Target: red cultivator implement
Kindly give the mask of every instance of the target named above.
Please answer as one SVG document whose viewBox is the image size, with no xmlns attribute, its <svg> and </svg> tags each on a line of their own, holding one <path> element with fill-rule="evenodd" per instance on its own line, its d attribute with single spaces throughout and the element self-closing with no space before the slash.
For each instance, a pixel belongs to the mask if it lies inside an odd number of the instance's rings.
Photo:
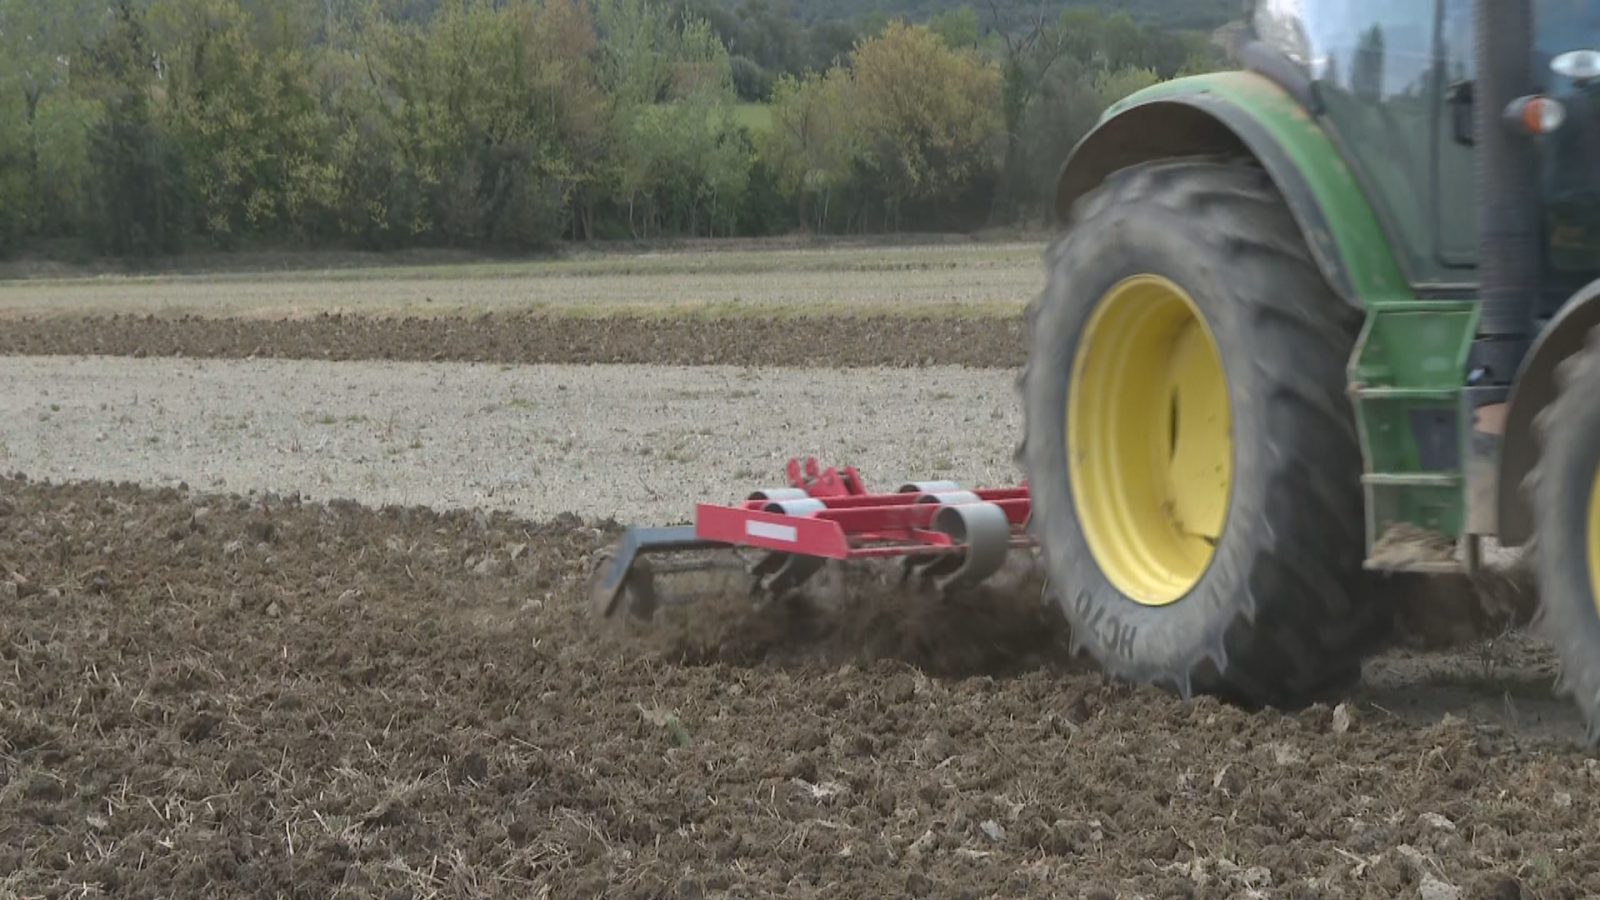
<svg viewBox="0 0 1600 900">
<path fill-rule="evenodd" d="M 1027 487 L 964 489 L 950 481 L 910 482 L 891 493 L 869 493 L 854 467 L 821 469 L 815 458 L 787 464 L 788 487 L 756 491 L 739 505 L 696 504 L 694 525 L 630 528 L 597 570 L 591 599 L 594 613 L 606 618 L 625 608 L 647 617 L 658 605 L 653 577 L 658 571 L 687 572 L 727 566 L 712 559 L 697 559 L 659 570 L 645 558 L 665 554 L 735 554 L 756 595 L 779 599 L 797 590 L 830 561 L 902 558 L 904 578 L 921 579 L 944 591 L 975 585 L 998 572 L 1013 549 L 1031 549 L 1036 543 L 1024 530 L 1031 509 Z"/>
</svg>

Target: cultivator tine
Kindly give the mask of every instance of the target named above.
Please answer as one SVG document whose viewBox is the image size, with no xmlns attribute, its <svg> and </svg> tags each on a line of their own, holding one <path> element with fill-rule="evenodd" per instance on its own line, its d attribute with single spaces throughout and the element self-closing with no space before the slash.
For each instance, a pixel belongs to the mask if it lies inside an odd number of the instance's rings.
<svg viewBox="0 0 1600 900">
<path fill-rule="evenodd" d="M 751 569 L 751 573 L 757 580 L 757 590 L 773 597 L 783 597 L 796 590 L 824 567 L 826 560 L 821 558 L 796 554 L 774 553 L 767 555 Z"/>
<path fill-rule="evenodd" d="M 631 592 L 635 614 L 648 616 L 658 601 L 653 581 L 657 569 L 644 558 L 656 554 L 712 549 L 725 546 L 719 542 L 698 538 L 694 525 L 686 526 L 629 528 L 621 539 L 609 552 L 610 559 L 597 570 L 591 593 L 591 611 L 600 618 L 608 618 L 617 612 L 624 595 Z M 667 571 L 687 571 L 705 567 L 701 566 L 668 567 Z"/>
</svg>

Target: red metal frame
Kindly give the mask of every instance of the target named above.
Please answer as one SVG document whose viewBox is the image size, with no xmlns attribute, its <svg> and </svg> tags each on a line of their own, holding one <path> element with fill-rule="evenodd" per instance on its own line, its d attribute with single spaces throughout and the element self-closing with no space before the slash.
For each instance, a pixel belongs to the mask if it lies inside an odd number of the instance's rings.
<svg viewBox="0 0 1600 900">
<path fill-rule="evenodd" d="M 763 511 L 769 500 L 749 499 L 737 505 L 702 503 L 696 505 L 695 532 L 700 539 L 794 554 L 833 559 L 873 558 L 958 552 L 964 549 L 947 535 L 930 527 L 939 503 L 919 502 L 919 492 L 869 493 L 854 467 L 821 469 L 815 459 L 791 460 L 787 463 L 788 486 L 804 490 L 810 498 L 822 503 L 823 508 L 801 514 Z M 1024 530 L 1031 508 L 1027 483 L 1017 487 L 970 489 L 979 499 L 1000 506 L 1011 526 L 1011 547 L 1032 547 L 1034 541 Z"/>
</svg>

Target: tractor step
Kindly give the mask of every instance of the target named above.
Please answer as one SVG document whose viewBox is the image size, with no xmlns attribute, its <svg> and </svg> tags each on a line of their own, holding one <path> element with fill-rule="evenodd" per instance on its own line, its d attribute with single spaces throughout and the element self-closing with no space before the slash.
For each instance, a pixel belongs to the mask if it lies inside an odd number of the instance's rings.
<svg viewBox="0 0 1600 900">
<path fill-rule="evenodd" d="M 1368 571 L 1436 575 L 1466 574 L 1469 570 L 1465 562 L 1447 561 L 1431 561 L 1409 560 L 1398 562 L 1391 562 L 1384 560 L 1369 559 L 1364 564 L 1363 568 Z"/>
<path fill-rule="evenodd" d="M 830 561 L 901 558 L 907 577 L 917 576 L 944 592 L 980 584 L 1001 569 L 1011 551 L 1031 549 L 1037 543 L 1025 530 L 1031 508 L 1027 486 L 966 489 L 951 481 L 907 482 L 891 493 L 869 493 L 854 467 L 823 469 L 815 459 L 787 463 L 788 486 L 756 491 L 737 504 L 697 503 L 692 525 L 629 528 L 595 572 L 591 597 L 592 611 L 601 618 L 613 616 L 631 591 L 647 613 L 654 608 L 653 567 L 641 564 L 646 556 L 721 549 L 755 551 L 762 556 L 747 568 L 756 593 L 780 598 L 798 589 Z M 703 564 L 689 563 L 676 570 L 695 571 Z"/>
<path fill-rule="evenodd" d="M 1382 535 L 1395 526 L 1405 524 L 1457 538 L 1466 531 L 1465 451 L 1462 443 L 1467 356 L 1477 323 L 1478 307 L 1469 300 L 1378 303 L 1369 313 L 1350 363 L 1348 378 L 1365 465 L 1361 480 L 1366 499 L 1367 569 L 1394 571 L 1459 571 L 1455 564 L 1394 559 L 1378 547 Z"/>
<path fill-rule="evenodd" d="M 1360 387 L 1352 391 L 1357 400 L 1379 401 L 1402 400 L 1435 401 L 1453 402 L 1461 392 L 1456 388 L 1413 388 L 1391 387 Z"/>
<path fill-rule="evenodd" d="M 1370 473 L 1362 476 L 1362 484 L 1384 487 L 1456 487 L 1462 483 L 1462 476 L 1455 472 L 1413 472 L 1409 473 Z"/>
</svg>

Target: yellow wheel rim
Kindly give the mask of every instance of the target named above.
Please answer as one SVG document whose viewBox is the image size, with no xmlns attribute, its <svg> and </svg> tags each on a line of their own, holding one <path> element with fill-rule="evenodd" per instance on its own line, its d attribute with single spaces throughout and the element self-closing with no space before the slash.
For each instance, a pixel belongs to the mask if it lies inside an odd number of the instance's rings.
<svg viewBox="0 0 1600 900">
<path fill-rule="evenodd" d="M 1600 613 L 1600 468 L 1597 468 L 1595 479 L 1590 492 L 1587 529 L 1587 561 L 1590 579 L 1591 597 Z"/>
<path fill-rule="evenodd" d="M 1169 279 L 1142 274 L 1120 282 L 1103 297 L 1087 323 L 1076 352 L 1067 403 L 1067 444 L 1071 486 L 1088 547 L 1109 581 L 1124 594 L 1142 604 L 1156 606 L 1172 603 L 1188 592 L 1206 570 L 1227 515 L 1232 462 L 1231 417 L 1226 382 L 1216 342 L 1192 298 Z"/>
</svg>

